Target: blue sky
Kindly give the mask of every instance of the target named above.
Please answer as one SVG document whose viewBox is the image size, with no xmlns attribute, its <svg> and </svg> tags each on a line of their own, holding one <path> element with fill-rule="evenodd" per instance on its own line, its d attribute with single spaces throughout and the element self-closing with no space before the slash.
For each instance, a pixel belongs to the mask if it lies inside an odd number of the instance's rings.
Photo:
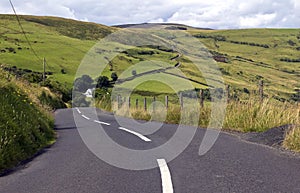
<svg viewBox="0 0 300 193">
<path fill-rule="evenodd" d="M 18 14 L 43 15 L 57 16 L 99 23 L 107 25 L 130 23 L 159 22 L 165 22 L 180 23 L 198 27 L 205 27 L 217 29 L 248 28 L 300 28 L 300 0 L 205 0 L 128 0 L 124 1 L 116 0 L 27 0 L 12 0 Z M 13 13 L 8 0 L 0 0 L 0 13 Z"/>
</svg>

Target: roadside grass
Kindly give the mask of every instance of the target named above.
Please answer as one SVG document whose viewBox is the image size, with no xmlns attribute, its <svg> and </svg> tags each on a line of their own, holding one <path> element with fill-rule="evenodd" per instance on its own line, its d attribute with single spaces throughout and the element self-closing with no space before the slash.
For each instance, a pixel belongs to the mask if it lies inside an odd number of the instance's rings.
<svg viewBox="0 0 300 193">
<path fill-rule="evenodd" d="M 42 88 L 32 87 L 27 83 L 12 78 L 9 82 L 6 78 L 8 74 L 4 72 L 0 71 L 0 173 L 16 165 L 22 161 L 29 158 L 42 148 L 55 142 L 55 137 L 53 129 L 54 125 L 54 120 L 50 111 L 51 107 L 40 104 L 36 91 L 42 92 Z"/>
<path fill-rule="evenodd" d="M 283 146 L 288 149 L 298 152 L 300 152 L 300 126 L 298 125 L 296 126 L 294 126 L 287 134 L 283 143 Z"/>
<path fill-rule="evenodd" d="M 287 102 L 283 103 L 270 98 L 265 99 L 261 102 L 259 98 L 252 97 L 246 100 L 240 101 L 231 100 L 227 105 L 226 112 L 223 123 L 222 128 L 214 128 L 219 129 L 243 132 L 262 132 L 275 127 L 289 124 L 296 125 L 300 125 L 300 107 L 296 104 Z M 162 121 L 168 123 L 180 124 L 181 117 L 182 116 L 190 117 L 190 121 L 193 117 L 191 116 L 199 113 L 199 121 L 198 123 L 199 127 L 207 128 L 211 120 L 211 102 L 205 102 L 204 107 L 197 110 L 193 109 L 194 108 L 199 107 L 199 104 L 188 104 L 188 110 L 182 114 L 182 111 L 178 103 L 170 103 L 167 111 L 162 97 L 160 97 L 161 101 L 158 109 L 153 113 L 152 103 L 148 104 L 146 112 L 143 106 L 143 101 L 141 101 L 142 104 L 137 107 L 133 103 L 130 109 L 128 109 L 128 104 L 125 103 L 117 109 L 117 103 L 113 101 L 113 105 L 107 105 L 111 103 L 110 98 L 105 100 L 105 105 L 100 103 L 104 101 L 104 100 L 96 102 L 96 107 L 101 108 L 106 107 L 105 110 L 110 111 L 114 111 L 117 115 L 129 117 L 137 119 Z M 181 122 L 183 124 L 188 124 L 192 122 Z M 295 129 L 295 134 L 299 131 Z"/>
<path fill-rule="evenodd" d="M 270 99 L 266 99 L 261 103 L 259 99 L 251 98 L 246 101 L 235 101 L 229 102 L 227 107 L 225 120 L 223 128 L 230 130 L 234 130 L 244 132 L 262 132 L 272 128 L 284 125 L 291 124 L 295 125 L 300 123 L 299 116 L 299 107 L 295 104 L 288 103 L 284 103 Z"/>
</svg>

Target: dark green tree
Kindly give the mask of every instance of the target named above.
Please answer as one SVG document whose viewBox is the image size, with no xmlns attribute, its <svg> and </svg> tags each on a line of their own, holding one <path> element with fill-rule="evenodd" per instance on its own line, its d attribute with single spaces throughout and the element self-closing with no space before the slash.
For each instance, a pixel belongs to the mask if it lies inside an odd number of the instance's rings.
<svg viewBox="0 0 300 193">
<path fill-rule="evenodd" d="M 88 89 L 92 87 L 93 80 L 90 76 L 86 75 L 82 75 L 84 76 L 77 78 L 74 82 L 74 90 L 80 92 L 84 92 Z"/>
<path fill-rule="evenodd" d="M 112 80 L 115 81 L 119 78 L 118 77 L 116 73 L 114 71 L 111 75 Z"/>
<path fill-rule="evenodd" d="M 100 76 L 97 80 L 97 83 L 96 88 L 105 88 L 106 86 L 106 88 L 110 86 L 110 83 L 108 77 L 104 76 Z"/>
</svg>

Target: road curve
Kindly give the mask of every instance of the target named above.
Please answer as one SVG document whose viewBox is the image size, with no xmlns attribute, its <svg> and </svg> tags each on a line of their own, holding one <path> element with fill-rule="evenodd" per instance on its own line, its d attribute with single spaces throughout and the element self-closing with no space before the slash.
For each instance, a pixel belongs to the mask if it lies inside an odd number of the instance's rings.
<svg viewBox="0 0 300 193">
<path fill-rule="evenodd" d="M 221 133 L 216 143 L 208 153 L 202 156 L 198 155 L 199 147 L 205 132 L 205 129 L 198 129 L 195 136 L 190 144 L 183 153 L 166 165 L 164 159 L 157 159 L 157 168 L 141 171 L 134 171 L 122 169 L 112 166 L 97 158 L 85 145 L 81 139 L 74 121 L 72 109 L 62 109 L 55 113 L 56 117 L 55 126 L 58 136 L 57 142 L 50 148 L 46 149 L 44 153 L 14 172 L 0 178 L 0 193 L 7 193 L 92 193 L 137 193 L 176 192 L 180 193 L 219 192 L 300 192 L 300 156 L 292 156 L 273 148 L 244 141 L 237 137 L 226 133 Z M 98 120 L 93 120 L 89 109 L 78 109 L 74 112 L 79 114 L 88 127 L 92 124 L 102 124 L 105 131 L 112 139 L 121 145 L 134 149 L 147 149 L 159 146 L 171 138 L 177 125 L 166 124 L 157 132 L 147 135 L 143 135 L 136 130 L 131 132 L 130 124 L 126 125 L 126 121 L 122 121 L 125 125 L 118 125 L 113 115 L 98 111 Z"/>
</svg>

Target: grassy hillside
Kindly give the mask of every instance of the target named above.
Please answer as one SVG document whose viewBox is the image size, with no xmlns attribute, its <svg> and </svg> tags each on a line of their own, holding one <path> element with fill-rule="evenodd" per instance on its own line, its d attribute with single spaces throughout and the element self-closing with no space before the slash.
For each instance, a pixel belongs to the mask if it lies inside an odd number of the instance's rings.
<svg viewBox="0 0 300 193">
<path fill-rule="evenodd" d="M 257 79 L 261 79 L 265 80 L 268 93 L 282 97 L 289 98 L 300 86 L 299 80 L 300 76 L 300 29 L 250 29 L 246 30 L 199 31 L 194 30 L 190 32 L 207 46 L 214 54 L 224 56 L 228 59 L 228 63 L 218 63 L 224 69 L 226 82 L 238 88 L 249 87 L 255 89 L 256 87 Z"/>
<path fill-rule="evenodd" d="M 0 63 L 18 67 L 24 69 L 28 69 L 41 72 L 43 70 L 42 59 L 44 56 L 47 62 L 46 71 L 50 71 L 54 73 L 49 78 L 65 83 L 70 87 L 77 69 L 77 67 L 85 54 L 94 44 L 96 39 L 100 38 L 111 32 L 113 29 L 109 27 L 91 23 L 85 23 L 72 20 L 52 17 L 20 16 L 21 23 L 33 48 L 40 58 L 35 57 L 31 49 L 23 35 L 14 15 L 0 15 Z"/>
<path fill-rule="evenodd" d="M 54 121 L 51 112 L 51 107 L 45 103 L 45 99 L 55 101 L 58 96 L 52 93 L 46 88 L 42 88 L 32 85 L 25 81 L 21 80 L 17 80 L 4 71 L 0 70 L 0 173 L 9 168 L 13 167 L 21 161 L 30 157 L 42 148 L 54 142 L 54 133 L 53 129 L 54 125 Z"/>
<path fill-rule="evenodd" d="M 204 30 L 182 26 L 170 25 L 163 26 L 167 29 L 185 30 L 192 34 L 202 42 L 215 57 L 221 57 L 226 58 L 226 63 L 222 62 L 218 62 L 227 84 L 232 85 L 232 94 L 243 96 L 245 90 L 257 90 L 257 83 L 259 79 L 263 79 L 266 84 L 266 93 L 280 99 L 288 99 L 295 98 L 296 90 L 300 88 L 299 80 L 300 76 L 300 63 L 298 60 L 300 57 L 300 29 L 259 29 L 237 30 Z M 45 57 L 47 61 L 47 71 L 54 73 L 47 78 L 57 80 L 61 83 L 71 87 L 77 67 L 88 50 L 101 38 L 118 29 L 97 24 L 52 17 L 20 16 L 23 27 L 33 48 L 41 59 L 35 57 L 21 32 L 15 16 L 7 15 L 0 15 L 0 63 L 41 72 L 42 70 L 42 63 L 41 58 Z M 180 57 L 175 60 L 171 60 L 177 53 L 168 50 L 146 47 L 120 53 L 111 63 L 114 69 L 107 67 L 102 74 L 110 77 L 112 70 L 119 75 L 131 66 L 142 61 L 153 60 L 159 60 L 173 66 L 178 62 L 181 62 L 179 69 L 190 79 L 195 81 L 191 83 L 197 88 L 208 88 L 204 85 L 200 83 L 206 83 L 199 73 L 195 73 L 194 67 L 185 57 Z M 139 86 L 136 90 L 156 93 L 162 91 L 164 86 L 156 85 L 157 83 L 150 82 L 144 86 Z M 161 76 L 165 79 L 173 78 L 182 82 L 187 81 L 177 76 L 163 73 Z M 158 69 L 162 67 L 144 65 L 142 70 L 138 69 L 139 73 L 148 70 Z M 171 69 L 166 72 L 174 73 Z M 127 86 L 132 84 L 127 82 Z"/>
</svg>

